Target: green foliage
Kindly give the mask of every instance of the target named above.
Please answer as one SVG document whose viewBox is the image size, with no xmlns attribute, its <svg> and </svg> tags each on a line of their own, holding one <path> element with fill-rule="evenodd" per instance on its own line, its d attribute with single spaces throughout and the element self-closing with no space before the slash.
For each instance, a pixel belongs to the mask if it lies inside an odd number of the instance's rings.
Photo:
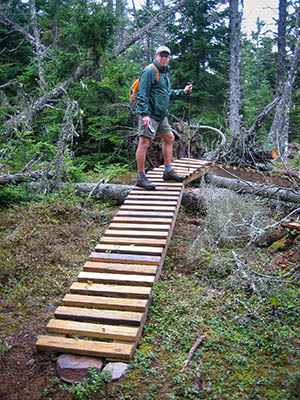
<svg viewBox="0 0 300 400">
<path fill-rule="evenodd" d="M 26 186 L 20 185 L 9 184 L 0 188 L 0 209 L 2 208 L 6 208 L 12 205 L 12 204 L 26 202 L 30 201 L 35 200 L 39 197 L 38 196 L 30 192 Z"/>
<path fill-rule="evenodd" d="M 74 395 L 74 400 L 88 400 L 92 399 L 95 394 L 102 396 L 105 393 L 101 389 L 107 380 L 110 374 L 104 372 L 100 373 L 94 368 L 89 368 L 90 377 L 85 379 L 81 382 L 70 386 L 66 384 L 60 385 L 60 388 L 69 392 Z"/>
</svg>

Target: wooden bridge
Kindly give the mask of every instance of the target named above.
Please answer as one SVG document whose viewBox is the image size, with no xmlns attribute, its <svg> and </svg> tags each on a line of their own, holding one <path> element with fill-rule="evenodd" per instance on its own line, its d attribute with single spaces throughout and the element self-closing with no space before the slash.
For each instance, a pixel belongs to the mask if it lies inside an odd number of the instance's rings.
<svg viewBox="0 0 300 400">
<path fill-rule="evenodd" d="M 147 315 L 154 283 L 159 278 L 172 234 L 185 185 L 203 175 L 212 163 L 185 158 L 173 162 L 172 165 L 176 172 L 187 177 L 182 183 L 163 181 L 162 175 L 164 170 L 163 166 L 156 168 L 146 175 L 156 186 L 156 191 L 148 191 L 135 187 L 131 191 L 87 261 L 67 294 L 46 327 L 47 334 L 39 336 L 36 346 L 38 350 L 48 350 L 100 357 L 112 360 L 130 360 L 139 342 Z"/>
</svg>

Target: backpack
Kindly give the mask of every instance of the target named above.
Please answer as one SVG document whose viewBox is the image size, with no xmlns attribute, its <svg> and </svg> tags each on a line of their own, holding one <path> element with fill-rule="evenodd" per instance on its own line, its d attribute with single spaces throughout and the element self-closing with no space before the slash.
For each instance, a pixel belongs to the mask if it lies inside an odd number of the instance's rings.
<svg viewBox="0 0 300 400">
<path fill-rule="evenodd" d="M 140 77 L 138 77 L 134 82 L 131 87 L 129 94 L 129 101 L 132 108 L 134 109 L 136 104 L 136 96 L 139 86 L 140 81 Z M 156 78 L 158 82 L 159 79 L 159 72 L 157 68 L 154 64 L 150 64 L 145 68 L 152 67 L 155 69 L 156 73 Z"/>
</svg>

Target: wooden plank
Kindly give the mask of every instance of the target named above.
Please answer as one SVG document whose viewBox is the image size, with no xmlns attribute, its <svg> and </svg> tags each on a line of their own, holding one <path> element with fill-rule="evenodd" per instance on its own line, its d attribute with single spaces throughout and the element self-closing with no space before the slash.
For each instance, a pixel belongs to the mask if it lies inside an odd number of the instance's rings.
<svg viewBox="0 0 300 400">
<path fill-rule="evenodd" d="M 133 187 L 132 191 L 130 192 L 133 194 L 142 194 L 146 196 L 150 196 L 154 194 L 157 195 L 168 195 L 173 194 L 178 196 L 180 195 L 180 191 L 175 187 L 175 188 L 165 186 L 163 189 L 164 190 L 159 189 L 150 191 L 151 190 L 141 190 L 141 189 L 137 187 Z"/>
<path fill-rule="evenodd" d="M 145 199 L 141 197 L 138 199 L 131 199 L 127 197 L 123 204 L 126 205 L 136 205 L 151 206 L 151 210 L 153 206 L 154 207 L 158 206 L 159 202 L 165 206 L 165 205 L 170 206 L 175 206 L 177 205 L 177 201 L 175 200 L 169 200 L 160 198 L 159 201 L 154 199 Z"/>
<path fill-rule="evenodd" d="M 138 264 L 144 264 L 157 265 L 160 263 L 161 257 L 157 256 L 144 255 L 128 254 L 103 253 L 97 252 L 92 252 L 89 258 L 89 261 L 105 262 L 110 261 L 116 261 L 119 263 L 125 263 L 129 264 L 133 263 Z"/>
<path fill-rule="evenodd" d="M 175 210 L 176 206 L 170 205 L 151 205 L 147 204 L 141 205 L 131 205 L 125 204 L 120 207 L 120 211 L 126 210 L 137 211 L 144 211 L 148 212 L 159 211 L 167 211 L 172 212 Z"/>
<path fill-rule="evenodd" d="M 100 240 L 100 244 L 107 244 L 128 245 L 132 244 L 137 245 L 141 245 L 143 246 L 148 245 L 152 247 L 162 247 L 166 244 L 166 240 L 165 239 L 143 238 L 130 238 L 126 237 L 124 238 L 116 236 L 118 235 L 111 237 L 112 236 L 108 236 L 104 235 Z M 96 245 L 95 249 L 97 252 L 97 246 L 99 245 Z"/>
<path fill-rule="evenodd" d="M 83 269 L 84 271 L 93 272 L 102 272 L 113 273 L 113 272 L 125 274 L 129 274 L 150 275 L 155 275 L 157 270 L 157 266 L 147 265 L 125 264 L 107 263 L 91 262 L 89 261 L 84 264 Z"/>
<path fill-rule="evenodd" d="M 151 275 L 144 276 L 146 275 L 122 274 L 115 274 L 103 273 L 95 272 L 81 271 L 77 278 L 78 282 L 89 282 L 89 281 L 97 283 L 104 283 L 121 284 L 139 286 L 153 286 L 154 281 L 154 277 Z"/>
<path fill-rule="evenodd" d="M 133 216 L 137 217 L 137 216 L 142 218 L 145 217 L 173 217 L 174 214 L 172 212 L 154 211 L 155 212 L 147 211 L 141 211 L 119 210 L 116 215 L 123 216 Z"/>
<path fill-rule="evenodd" d="M 126 230 L 130 230 L 155 231 L 168 231 L 170 227 L 170 224 L 145 224 L 141 220 L 139 224 L 131 224 L 129 225 L 125 223 L 116 223 L 112 222 L 109 226 L 110 229 L 115 229 L 120 230 L 124 229 Z"/>
<path fill-rule="evenodd" d="M 112 222 L 114 223 L 117 222 L 125 222 L 129 224 L 128 227 L 129 228 L 131 227 L 130 223 L 140 223 L 147 224 L 147 223 L 154 224 L 152 223 L 159 224 L 170 224 L 172 221 L 173 217 L 163 218 L 147 218 L 147 217 L 142 219 L 138 217 L 128 216 L 118 216 L 116 215 L 113 220 Z"/>
<path fill-rule="evenodd" d="M 168 230 L 162 231 L 149 231 L 141 230 L 143 231 L 134 230 L 130 230 L 130 226 L 127 226 L 128 230 L 113 230 L 115 229 L 105 231 L 105 235 L 108 236 L 112 236 L 116 237 L 116 236 L 120 237 L 141 238 L 148 238 L 152 237 L 157 238 L 167 238 L 168 236 Z"/>
<path fill-rule="evenodd" d="M 37 341 L 36 346 L 38 350 L 51 350 L 57 352 L 70 353 L 99 357 L 107 357 L 116 358 L 124 360 L 130 360 L 133 354 L 134 348 L 134 344 L 112 343 L 103 342 L 88 340 L 80 340 L 69 338 L 51 336 L 41 335 Z"/>
<path fill-rule="evenodd" d="M 94 296 L 86 295 L 66 294 L 63 300 L 63 306 L 80 307 L 84 307 L 106 309 L 111 309 L 115 310 L 126 311 L 145 312 L 148 304 L 149 300 L 139 299 L 131 299 L 110 297 Z"/>
<path fill-rule="evenodd" d="M 132 245 L 122 245 L 98 244 L 96 250 L 98 252 L 108 252 L 122 254 L 136 254 L 149 255 L 160 256 L 163 250 L 163 247 L 138 246 Z"/>
<path fill-rule="evenodd" d="M 94 309 L 74 307 L 59 306 L 54 313 L 55 318 L 72 320 L 102 322 L 106 322 L 119 325 L 123 324 L 139 326 L 141 325 L 144 319 L 144 313 L 125 311 L 112 310 Z"/>
<path fill-rule="evenodd" d="M 148 195 L 146 199 L 145 196 L 141 195 L 135 195 L 131 192 L 127 197 L 128 200 L 139 200 L 148 201 L 146 200 L 153 201 L 159 201 L 163 202 L 168 201 L 176 201 L 176 204 L 178 200 L 178 196 L 177 195 L 173 196 L 172 195 L 158 196 L 155 195 L 149 196 Z M 127 201 L 126 199 L 125 202 Z"/>
<path fill-rule="evenodd" d="M 140 331 L 140 327 L 132 327 L 101 324 L 90 323 L 74 321 L 55 319 L 51 319 L 48 323 L 46 327 L 46 331 L 50 333 L 74 335 L 86 336 L 87 337 L 109 339 L 113 340 L 134 342 L 138 339 Z"/>
<path fill-rule="evenodd" d="M 143 287 L 120 285 L 91 284 L 87 283 L 75 282 L 70 286 L 70 292 L 73 294 L 96 295 L 103 296 L 117 297 L 128 298 L 147 299 L 151 296 L 151 292 L 152 288 L 148 287 Z"/>
</svg>

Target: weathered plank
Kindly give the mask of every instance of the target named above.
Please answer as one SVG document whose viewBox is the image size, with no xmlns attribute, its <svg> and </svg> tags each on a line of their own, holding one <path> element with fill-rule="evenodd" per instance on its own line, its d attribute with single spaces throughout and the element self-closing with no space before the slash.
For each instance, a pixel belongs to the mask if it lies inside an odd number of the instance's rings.
<svg viewBox="0 0 300 400">
<path fill-rule="evenodd" d="M 170 224 L 151 224 L 143 223 L 141 220 L 140 223 L 132 224 L 129 225 L 125 223 L 116 223 L 112 222 L 109 226 L 110 230 L 111 229 L 123 230 L 121 229 L 129 230 L 133 230 L 152 231 L 150 230 L 157 231 L 168 231 L 170 227 Z"/>
<path fill-rule="evenodd" d="M 50 350 L 58 352 L 64 352 L 77 354 L 82 355 L 86 355 L 98 357 L 107 357 L 105 358 L 113 357 L 113 358 L 117 357 L 120 359 L 129 360 L 132 356 L 135 347 L 134 344 L 112 343 L 103 342 L 88 340 L 80 340 L 69 338 L 51 336 L 41 335 L 37 341 L 36 346 L 38 350 Z"/>
<path fill-rule="evenodd" d="M 53 315 L 57 318 L 72 320 L 100 322 L 106 322 L 120 325 L 125 324 L 139 326 L 142 324 L 145 317 L 143 313 L 138 312 L 122 311 L 114 310 L 94 309 L 74 307 L 58 306 Z"/>
<path fill-rule="evenodd" d="M 157 270 L 157 266 L 149 265 L 127 264 L 110 263 L 106 263 L 94 262 L 89 261 L 84 264 L 83 269 L 84 271 L 93 272 L 103 272 L 112 273 L 127 274 L 150 275 L 155 275 Z"/>
<path fill-rule="evenodd" d="M 144 264 L 157 265 L 160 263 L 161 257 L 157 256 L 144 255 L 128 254 L 108 253 L 92 252 L 90 255 L 89 260 L 92 261 L 102 262 L 105 261 L 116 261 L 119 263 L 125 263 L 129 264 L 133 263 L 140 264 Z"/>
<path fill-rule="evenodd" d="M 132 245 L 128 245 L 106 244 L 98 244 L 96 250 L 96 252 L 106 252 L 114 254 L 114 253 L 121 254 L 134 254 L 151 255 L 157 256 L 161 255 L 162 251 L 163 251 L 163 247 L 138 246 Z"/>
</svg>

